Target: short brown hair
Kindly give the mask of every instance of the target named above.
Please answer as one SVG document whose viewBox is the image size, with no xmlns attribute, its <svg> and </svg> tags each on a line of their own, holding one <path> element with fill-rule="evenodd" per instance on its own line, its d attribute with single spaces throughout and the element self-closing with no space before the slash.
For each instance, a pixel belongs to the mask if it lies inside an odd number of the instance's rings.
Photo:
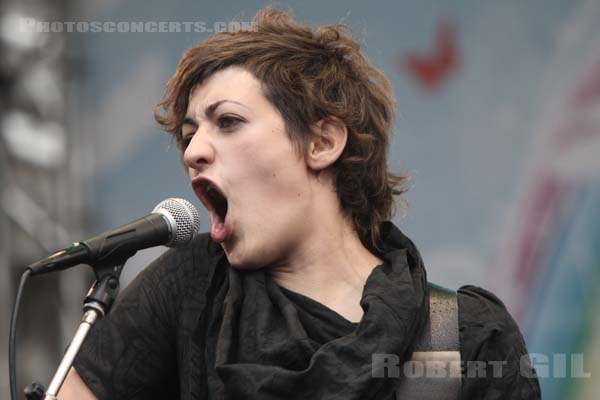
<svg viewBox="0 0 600 400">
<path fill-rule="evenodd" d="M 292 141 L 297 149 L 303 149 L 313 124 L 327 117 L 338 117 L 348 128 L 348 143 L 339 158 L 329 169 L 343 211 L 352 218 L 354 226 L 362 243 L 375 254 L 381 254 L 380 224 L 394 214 L 394 195 L 399 195 L 406 190 L 400 187 L 408 177 L 391 173 L 387 166 L 387 154 L 394 115 L 395 102 L 391 86 L 387 78 L 366 59 L 348 27 L 342 24 L 322 26 L 315 28 L 299 24 L 286 12 L 272 9 L 263 9 L 253 18 L 251 30 L 239 30 L 214 34 L 185 53 L 174 75 L 168 82 L 164 96 L 155 113 L 156 120 L 167 131 L 175 136 L 180 147 L 182 141 L 181 130 L 191 90 L 217 71 L 232 66 L 240 66 L 252 73 L 262 84 L 265 96 L 281 113 Z"/>
</svg>

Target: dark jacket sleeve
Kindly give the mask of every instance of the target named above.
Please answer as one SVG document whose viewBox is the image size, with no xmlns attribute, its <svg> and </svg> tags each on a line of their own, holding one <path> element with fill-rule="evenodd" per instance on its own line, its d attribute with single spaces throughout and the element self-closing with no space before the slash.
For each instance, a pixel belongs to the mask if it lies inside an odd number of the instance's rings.
<svg viewBox="0 0 600 400">
<path fill-rule="evenodd" d="M 464 286 L 458 290 L 459 320 L 459 329 L 463 367 L 462 399 L 537 399 L 541 398 L 539 383 L 531 364 L 523 337 L 516 323 L 500 300 L 490 292 L 474 286 Z"/>
<path fill-rule="evenodd" d="M 87 385 L 99 399 L 151 399 L 178 398 L 177 353 L 177 339 L 181 313 L 181 305 L 190 290 L 202 290 L 207 287 L 210 274 L 206 270 L 208 263 L 197 263 L 198 258 L 205 259 L 206 251 L 199 253 L 199 249 L 206 249 L 206 237 L 185 248 L 167 251 L 142 272 L 122 291 L 109 314 L 92 328 L 74 363 L 74 367 Z"/>
</svg>

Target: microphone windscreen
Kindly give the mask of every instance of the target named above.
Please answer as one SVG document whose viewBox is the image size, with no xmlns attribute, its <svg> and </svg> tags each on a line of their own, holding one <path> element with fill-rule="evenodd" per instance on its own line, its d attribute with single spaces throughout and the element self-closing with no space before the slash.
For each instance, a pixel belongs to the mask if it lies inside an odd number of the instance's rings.
<svg viewBox="0 0 600 400">
<path fill-rule="evenodd" d="M 195 237 L 199 233 L 200 227 L 200 218 L 197 210 L 191 202 L 181 198 L 168 198 L 160 203 L 154 208 L 153 213 L 159 213 L 163 215 L 168 222 L 171 232 L 171 240 L 164 245 L 170 247 L 176 247 L 183 246 Z"/>
</svg>

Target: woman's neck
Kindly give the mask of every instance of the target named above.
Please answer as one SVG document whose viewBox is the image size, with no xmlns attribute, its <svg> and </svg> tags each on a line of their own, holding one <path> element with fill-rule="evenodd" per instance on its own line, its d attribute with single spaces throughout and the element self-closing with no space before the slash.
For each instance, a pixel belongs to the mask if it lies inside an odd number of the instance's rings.
<svg viewBox="0 0 600 400">
<path fill-rule="evenodd" d="M 324 210 L 322 205 L 318 208 L 317 215 L 313 215 L 313 224 L 303 243 L 299 245 L 293 255 L 283 265 L 271 267 L 269 271 L 275 282 L 289 290 L 296 292 L 311 298 L 325 305 L 351 321 L 358 321 L 362 315 L 362 309 L 359 304 L 365 282 L 375 266 L 379 265 L 382 261 L 365 248 L 353 227 L 351 219 L 346 217 L 338 210 Z"/>
</svg>

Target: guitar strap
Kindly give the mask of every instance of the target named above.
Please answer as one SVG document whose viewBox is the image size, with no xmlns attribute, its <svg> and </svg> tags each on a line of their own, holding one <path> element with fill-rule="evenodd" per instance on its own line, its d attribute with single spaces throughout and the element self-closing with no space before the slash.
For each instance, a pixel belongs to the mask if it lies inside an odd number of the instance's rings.
<svg viewBox="0 0 600 400">
<path fill-rule="evenodd" d="M 457 295 L 455 291 L 428 283 L 430 304 L 429 318 L 421 335 L 417 340 L 411 360 L 405 363 L 401 369 L 400 385 L 396 393 L 396 400 L 414 399 L 425 400 L 454 400 L 459 399 L 461 390 L 461 363 L 458 320 L 458 312 Z"/>
</svg>

